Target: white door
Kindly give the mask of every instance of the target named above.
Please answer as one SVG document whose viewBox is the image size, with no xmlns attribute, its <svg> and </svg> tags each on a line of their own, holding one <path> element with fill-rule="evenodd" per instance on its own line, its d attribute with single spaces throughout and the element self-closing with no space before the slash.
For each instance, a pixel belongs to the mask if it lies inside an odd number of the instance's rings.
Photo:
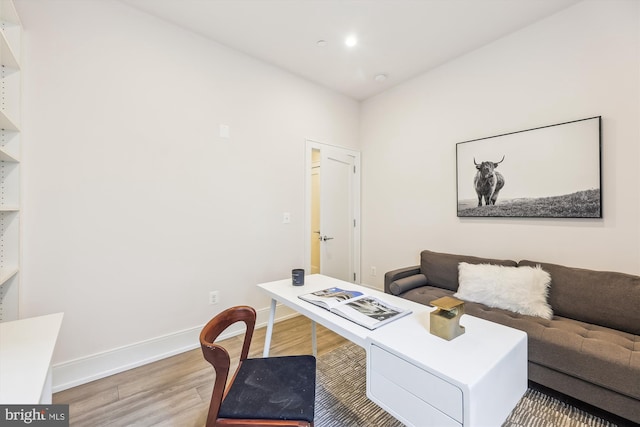
<svg viewBox="0 0 640 427">
<path fill-rule="evenodd" d="M 350 282 L 359 282 L 360 259 L 359 234 L 359 152 L 311 142 L 311 152 L 319 153 L 319 186 L 306 187 L 312 193 L 307 199 L 311 199 L 308 211 L 313 213 L 308 221 L 309 227 L 307 247 L 311 253 L 308 258 L 312 266 L 317 263 L 317 257 L 313 259 L 314 245 L 319 244 L 319 273 Z M 317 163 L 315 168 L 311 167 L 311 184 L 318 173 Z M 319 209 L 313 205 L 313 198 L 319 200 Z M 311 272 L 315 272 L 312 267 Z"/>
</svg>

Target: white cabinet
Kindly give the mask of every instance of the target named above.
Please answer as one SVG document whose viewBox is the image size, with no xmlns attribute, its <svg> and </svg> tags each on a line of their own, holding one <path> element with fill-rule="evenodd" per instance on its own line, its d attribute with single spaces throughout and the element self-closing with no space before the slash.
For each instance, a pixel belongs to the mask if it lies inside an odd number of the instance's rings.
<svg viewBox="0 0 640 427">
<path fill-rule="evenodd" d="M 460 427 L 463 423 L 463 408 L 464 404 L 463 391 L 455 385 L 403 359 L 399 356 L 376 345 L 370 345 L 368 349 L 369 366 L 367 370 L 367 385 L 370 398 L 396 416 L 417 426 Z"/>
<path fill-rule="evenodd" d="M 48 315 L 7 322 L 0 324 L 0 378 L 0 405 L 11 404 L 52 404 L 52 381 L 51 362 L 63 317 L 63 313 L 57 313 Z"/>
<path fill-rule="evenodd" d="M 21 91 L 20 50 L 22 27 L 12 0 L 0 0 L 0 164 L 0 322 L 18 319 L 18 301 L 20 250 L 20 149 L 21 144 L 20 125 Z"/>
</svg>

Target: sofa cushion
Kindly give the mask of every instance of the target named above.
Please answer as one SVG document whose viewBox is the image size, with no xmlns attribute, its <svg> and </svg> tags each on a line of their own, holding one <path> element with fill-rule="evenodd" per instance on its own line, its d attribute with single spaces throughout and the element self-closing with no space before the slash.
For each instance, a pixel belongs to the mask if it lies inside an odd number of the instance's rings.
<svg viewBox="0 0 640 427">
<path fill-rule="evenodd" d="M 458 266 L 460 262 L 465 262 L 471 264 L 491 264 L 509 266 L 516 266 L 517 262 L 509 260 L 502 260 L 450 254 L 440 253 L 425 250 L 421 252 L 421 271 L 427 278 L 429 285 L 447 289 L 453 291 L 457 291 L 458 287 Z"/>
<path fill-rule="evenodd" d="M 640 336 L 557 316 L 550 320 L 520 314 L 475 303 L 467 303 L 464 308 L 467 314 L 525 331 L 528 336 L 528 359 L 532 362 L 640 400 L 640 384 L 637 380 L 640 376 Z"/>
<path fill-rule="evenodd" d="M 430 302 L 436 299 L 446 296 L 453 296 L 453 291 L 437 287 L 427 286 L 422 286 L 408 291 L 400 295 L 403 298 L 425 305 L 430 305 Z"/>
<path fill-rule="evenodd" d="M 556 315 L 619 330 L 640 336 L 640 311 L 637 306 L 640 299 L 640 277 L 623 273 L 598 271 L 568 267 L 552 264 L 522 260 L 518 265 L 525 266 L 534 266 L 538 264 L 551 275 L 551 283 L 548 301 Z"/>
<path fill-rule="evenodd" d="M 454 296 L 463 300 L 482 303 L 492 307 L 502 308 L 515 312 L 550 319 L 553 313 L 547 301 L 548 288 L 550 281 L 550 275 L 539 267 L 510 267 L 498 265 L 482 264 L 470 264 L 463 262 L 459 264 L 459 287 L 457 292 Z"/>
</svg>

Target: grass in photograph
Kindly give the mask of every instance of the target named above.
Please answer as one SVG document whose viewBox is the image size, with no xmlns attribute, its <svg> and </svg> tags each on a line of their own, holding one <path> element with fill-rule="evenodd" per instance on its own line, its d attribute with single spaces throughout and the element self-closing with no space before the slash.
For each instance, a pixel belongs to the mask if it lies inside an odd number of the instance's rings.
<svg viewBox="0 0 640 427">
<path fill-rule="evenodd" d="M 463 217 L 538 217 L 597 218 L 601 217 L 600 189 L 591 189 L 560 196 L 536 198 L 523 198 L 498 201 L 496 205 L 468 207 L 469 202 L 461 202 L 458 206 L 458 216 Z"/>
</svg>

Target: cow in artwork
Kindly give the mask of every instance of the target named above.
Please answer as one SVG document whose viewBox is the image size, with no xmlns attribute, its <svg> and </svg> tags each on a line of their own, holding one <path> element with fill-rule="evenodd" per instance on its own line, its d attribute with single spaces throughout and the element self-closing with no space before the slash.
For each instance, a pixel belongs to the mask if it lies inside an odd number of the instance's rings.
<svg viewBox="0 0 640 427">
<path fill-rule="evenodd" d="M 504 187 L 505 181 L 503 175 L 499 172 L 495 170 L 502 161 L 504 161 L 505 156 L 503 154 L 503 158 L 498 162 L 493 162 L 485 161 L 478 163 L 474 160 L 477 171 L 474 180 L 474 187 L 478 197 L 478 206 L 482 206 L 482 202 L 484 198 L 485 205 L 495 205 L 500 190 Z"/>
</svg>

